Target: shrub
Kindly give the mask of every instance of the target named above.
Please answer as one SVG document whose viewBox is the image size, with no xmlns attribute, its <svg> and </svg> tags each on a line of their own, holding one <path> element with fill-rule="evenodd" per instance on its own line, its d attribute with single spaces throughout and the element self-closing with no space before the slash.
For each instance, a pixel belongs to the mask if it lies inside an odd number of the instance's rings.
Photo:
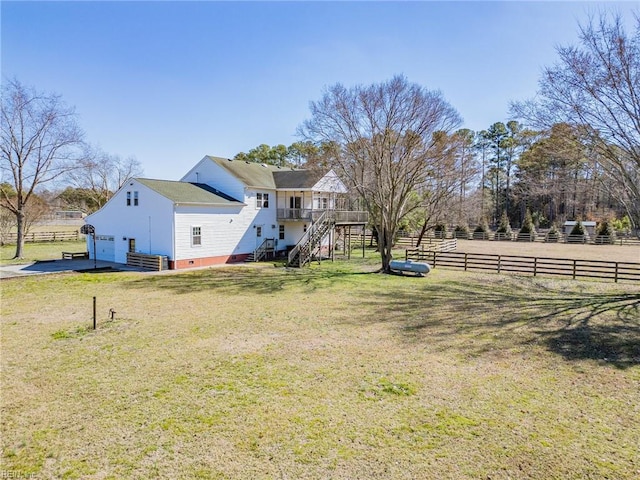
<svg viewBox="0 0 640 480">
<path fill-rule="evenodd" d="M 535 240 L 536 232 L 531 213 L 527 207 L 523 224 L 519 232 L 518 237 L 519 239 L 524 238 L 525 235 L 528 236 L 531 241 Z"/>
<path fill-rule="evenodd" d="M 489 228 L 487 220 L 485 217 L 482 217 L 478 226 L 474 229 L 474 233 L 487 233 L 489 230 Z"/>
<path fill-rule="evenodd" d="M 625 216 L 621 219 L 615 219 L 611 221 L 611 223 L 615 231 L 622 234 L 626 234 L 630 232 L 631 228 L 631 224 L 630 220 L 628 216 Z"/>
<path fill-rule="evenodd" d="M 597 233 L 598 235 L 613 236 L 615 233 L 612 225 L 609 221 L 609 220 L 604 219 L 598 226 Z"/>
<path fill-rule="evenodd" d="M 497 236 L 496 239 L 512 240 L 511 239 L 512 232 L 508 217 L 505 210 L 501 217 L 500 223 L 496 232 Z"/>
<path fill-rule="evenodd" d="M 504 213 L 503 211 L 501 218 L 500 223 L 496 232 L 498 233 L 511 234 L 512 230 L 510 224 L 506 211 Z"/>
<path fill-rule="evenodd" d="M 609 220 L 605 219 L 598 225 L 597 232 L 596 243 L 605 244 L 611 244 L 615 242 L 615 230 L 612 224 Z"/>
<path fill-rule="evenodd" d="M 436 224 L 434 228 L 434 233 L 436 238 L 444 238 L 446 234 L 446 226 L 443 224 Z"/>
<path fill-rule="evenodd" d="M 548 232 L 546 236 L 546 241 L 549 242 L 556 242 L 558 241 L 560 237 L 560 233 L 555 223 L 556 222 L 552 223 Z"/>
<path fill-rule="evenodd" d="M 581 220 L 577 220 L 576 223 L 570 233 L 571 236 L 577 236 L 581 235 L 584 236 L 585 232 L 584 227 Z"/>
<path fill-rule="evenodd" d="M 457 225 L 454 230 L 454 237 L 457 238 L 465 238 L 465 239 L 469 237 L 469 229 L 467 225 Z"/>
</svg>

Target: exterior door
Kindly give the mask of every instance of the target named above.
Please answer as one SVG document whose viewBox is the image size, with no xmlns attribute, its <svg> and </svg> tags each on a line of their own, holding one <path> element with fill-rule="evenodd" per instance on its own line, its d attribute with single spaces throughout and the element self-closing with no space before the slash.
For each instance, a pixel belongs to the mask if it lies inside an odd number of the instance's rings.
<svg viewBox="0 0 640 480">
<path fill-rule="evenodd" d="M 128 252 L 131 253 L 135 253 L 135 239 L 133 238 L 129 238 L 128 241 Z"/>
<path fill-rule="evenodd" d="M 260 247 L 262 244 L 264 240 L 264 225 L 256 225 L 256 230 L 255 228 L 256 234 L 256 248 Z"/>
<path fill-rule="evenodd" d="M 302 201 L 301 197 L 295 196 L 290 196 L 290 203 L 289 218 L 294 219 L 301 218 L 301 213 L 300 208 L 301 210 Z"/>
</svg>

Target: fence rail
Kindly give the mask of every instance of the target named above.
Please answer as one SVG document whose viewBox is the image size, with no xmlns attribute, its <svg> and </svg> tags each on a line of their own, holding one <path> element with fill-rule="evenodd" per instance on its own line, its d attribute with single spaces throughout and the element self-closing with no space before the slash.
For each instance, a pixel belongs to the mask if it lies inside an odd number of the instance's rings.
<svg viewBox="0 0 640 480">
<path fill-rule="evenodd" d="M 478 270 L 491 271 L 499 273 L 506 272 L 521 274 L 561 276 L 571 277 L 572 279 L 585 278 L 591 278 L 618 281 L 624 280 L 640 282 L 640 263 L 603 261 L 520 256 L 482 254 L 458 252 L 440 252 L 417 249 L 406 249 L 405 260 L 426 261 L 430 263 L 432 267 L 445 267 L 469 270 Z"/>
<path fill-rule="evenodd" d="M 83 239 L 86 237 L 78 231 L 71 231 L 57 232 L 32 232 L 25 235 L 25 242 L 33 243 L 42 242 L 67 241 L 78 241 Z M 3 235 L 2 236 L 2 244 L 13 244 L 17 242 L 17 233 L 8 233 Z"/>
</svg>

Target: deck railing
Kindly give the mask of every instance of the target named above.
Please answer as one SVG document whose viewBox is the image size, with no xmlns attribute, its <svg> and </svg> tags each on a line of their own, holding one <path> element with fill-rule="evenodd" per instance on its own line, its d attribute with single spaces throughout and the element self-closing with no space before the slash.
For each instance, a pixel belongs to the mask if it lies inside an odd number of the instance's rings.
<svg viewBox="0 0 640 480">
<path fill-rule="evenodd" d="M 299 221 L 316 222 L 325 211 L 331 212 L 331 214 L 337 224 L 344 223 L 358 223 L 363 224 L 368 222 L 368 212 L 362 211 L 335 210 L 291 208 L 277 208 L 277 219 L 281 221 L 285 221 L 289 220 L 294 221 Z"/>
</svg>

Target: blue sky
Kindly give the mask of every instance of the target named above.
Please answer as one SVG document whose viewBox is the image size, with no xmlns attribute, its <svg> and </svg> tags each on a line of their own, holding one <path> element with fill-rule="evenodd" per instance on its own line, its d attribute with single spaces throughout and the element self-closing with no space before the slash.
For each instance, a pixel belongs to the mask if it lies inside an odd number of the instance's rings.
<svg viewBox="0 0 640 480">
<path fill-rule="evenodd" d="M 630 22 L 640 3 L 636 2 L 208 2 L 21 2 L 1 1 L 2 79 L 15 78 L 39 90 L 60 94 L 68 104 L 75 106 L 88 141 L 110 153 L 137 157 L 149 178 L 178 179 L 205 155 L 229 157 L 263 143 L 288 145 L 296 141 L 295 128 L 309 116 L 309 102 L 320 98 L 325 87 L 338 83 L 348 86 L 381 82 L 399 73 L 429 89 L 440 90 L 465 119 L 464 126 L 474 130 L 485 129 L 494 122 L 508 120 L 508 101 L 533 97 L 542 67 L 556 62 L 556 46 L 577 43 L 577 24 L 600 10 L 618 12 Z"/>
</svg>

